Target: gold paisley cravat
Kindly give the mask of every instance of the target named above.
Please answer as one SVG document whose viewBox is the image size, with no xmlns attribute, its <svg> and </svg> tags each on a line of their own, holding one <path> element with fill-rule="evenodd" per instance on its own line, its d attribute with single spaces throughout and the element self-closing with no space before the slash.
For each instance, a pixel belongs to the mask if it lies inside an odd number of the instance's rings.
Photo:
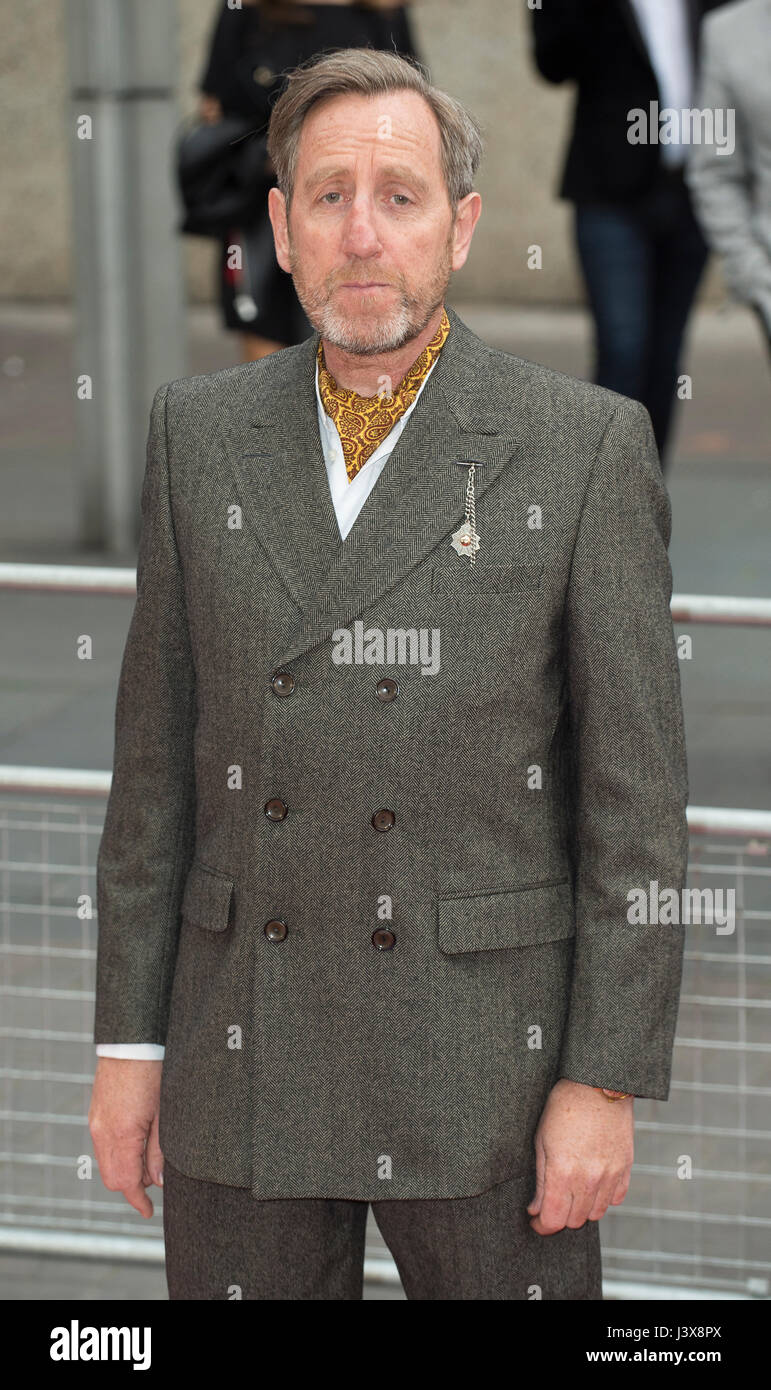
<svg viewBox="0 0 771 1390">
<path fill-rule="evenodd" d="M 392 395 L 366 397 L 340 386 L 325 367 L 322 342 L 320 338 L 317 351 L 319 392 L 326 412 L 334 422 L 341 440 L 348 480 L 352 481 L 358 472 L 414 400 L 430 368 L 441 350 L 451 327 L 445 310 L 436 333 L 407 372 Z"/>
</svg>

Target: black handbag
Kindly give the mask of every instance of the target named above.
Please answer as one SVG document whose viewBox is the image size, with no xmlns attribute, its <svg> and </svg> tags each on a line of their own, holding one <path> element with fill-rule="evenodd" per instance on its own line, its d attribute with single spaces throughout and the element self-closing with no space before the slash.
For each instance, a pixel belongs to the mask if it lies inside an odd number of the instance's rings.
<svg viewBox="0 0 771 1390">
<path fill-rule="evenodd" d="M 178 135 L 176 150 L 176 181 L 185 214 L 177 230 L 185 234 L 222 238 L 231 228 L 247 225 L 267 211 L 267 192 L 274 182 L 273 175 L 265 171 L 267 156 L 267 135 L 258 131 L 252 118 L 226 117 L 214 123 L 197 122 Z"/>
</svg>

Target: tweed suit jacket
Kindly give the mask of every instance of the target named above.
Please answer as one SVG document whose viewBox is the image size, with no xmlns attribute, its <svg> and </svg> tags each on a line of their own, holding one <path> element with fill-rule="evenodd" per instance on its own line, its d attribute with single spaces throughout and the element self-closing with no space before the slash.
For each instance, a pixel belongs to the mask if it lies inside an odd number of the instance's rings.
<svg viewBox="0 0 771 1390">
<path fill-rule="evenodd" d="M 113 782 L 97 862 L 99 932 L 95 1041 L 163 1043 L 160 1145 L 173 1165 L 193 1177 L 249 1187 L 257 1198 L 407 1199 L 467 1196 L 533 1170 L 533 1130 L 558 1077 L 666 1100 L 681 977 L 683 927 L 629 921 L 629 890 L 683 889 L 687 857 L 687 781 L 678 662 L 671 619 L 670 507 L 646 410 L 633 401 L 486 346 L 448 306 L 451 331 L 408 424 L 345 542 L 337 530 L 319 438 L 313 378 L 318 335 L 258 362 L 162 385 L 153 400 L 143 492 L 136 600 L 117 693 Z M 476 461 L 476 565 L 450 544 L 463 515 L 468 461 Z M 433 641 L 440 661 L 417 661 L 409 632 Z"/>
</svg>

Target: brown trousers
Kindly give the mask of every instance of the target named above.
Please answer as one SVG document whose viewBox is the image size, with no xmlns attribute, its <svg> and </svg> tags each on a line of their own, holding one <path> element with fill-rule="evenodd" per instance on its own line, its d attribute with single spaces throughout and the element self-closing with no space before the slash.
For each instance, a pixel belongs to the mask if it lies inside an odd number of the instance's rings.
<svg viewBox="0 0 771 1390">
<path fill-rule="evenodd" d="M 168 1291 L 171 1300 L 362 1300 L 365 1233 L 368 1202 L 318 1199 L 254 1199 L 249 1189 L 201 1181 L 182 1174 L 165 1161 L 163 1209 Z M 375 1219 L 395 1262 L 408 1300 L 602 1300 L 599 1228 L 597 1221 L 542 1237 L 531 1229 L 526 1207 L 535 1190 L 534 1174 L 501 1183 L 476 1196 L 446 1200 L 384 1200 L 371 1203 Z"/>
</svg>

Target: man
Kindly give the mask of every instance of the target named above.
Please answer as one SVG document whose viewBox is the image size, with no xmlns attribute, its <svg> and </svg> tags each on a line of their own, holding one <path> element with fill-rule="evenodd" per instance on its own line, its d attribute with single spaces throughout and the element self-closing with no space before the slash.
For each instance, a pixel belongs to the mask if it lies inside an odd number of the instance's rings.
<svg viewBox="0 0 771 1390">
<path fill-rule="evenodd" d="M 754 310 L 771 349 L 771 92 L 767 75 L 771 69 L 771 0 L 743 0 L 710 17 L 704 29 L 704 53 L 699 104 L 705 110 L 735 112 L 735 146 L 730 153 L 705 144 L 692 148 L 686 175 L 700 221 L 711 246 L 721 257 L 726 282 L 736 297 Z"/>
<path fill-rule="evenodd" d="M 687 149 L 681 138 L 684 122 L 677 121 L 662 140 L 651 110 L 682 112 L 692 109 L 699 53 L 699 30 L 704 13 L 725 0 L 550 0 L 532 14 L 535 61 L 543 77 L 554 83 L 574 80 L 577 90 L 573 128 L 560 187 L 561 196 L 575 204 L 575 239 L 595 325 L 595 382 L 641 401 L 650 412 L 659 451 L 666 467 L 682 348 L 688 316 L 707 260 L 707 246 L 693 212 L 683 174 Z M 648 139 L 632 139 L 632 112 L 646 113 Z"/>
<path fill-rule="evenodd" d="M 626 894 L 656 881 L 679 892 L 687 863 L 687 778 L 667 553 L 671 514 L 648 417 L 640 405 L 485 346 L 443 301 L 452 271 L 464 265 L 482 203 L 473 185 L 481 137 L 464 109 L 397 54 L 347 49 L 294 71 L 272 115 L 269 147 L 279 181 L 269 200 L 277 254 L 318 332 L 302 344 L 250 365 L 168 384 L 156 394 L 150 427 L 136 604 L 119 684 L 113 785 L 97 864 L 100 926 L 95 1040 L 101 1049 L 89 1121 L 102 1176 L 145 1216 L 153 1210 L 144 1189 L 163 1175 L 167 1273 L 171 1298 L 361 1299 L 364 1226 L 369 1202 L 411 1299 L 601 1299 L 599 1219 L 627 1193 L 633 1149 L 632 1095 L 667 1099 L 681 968 L 682 928 L 633 920 Z"/>
</svg>

